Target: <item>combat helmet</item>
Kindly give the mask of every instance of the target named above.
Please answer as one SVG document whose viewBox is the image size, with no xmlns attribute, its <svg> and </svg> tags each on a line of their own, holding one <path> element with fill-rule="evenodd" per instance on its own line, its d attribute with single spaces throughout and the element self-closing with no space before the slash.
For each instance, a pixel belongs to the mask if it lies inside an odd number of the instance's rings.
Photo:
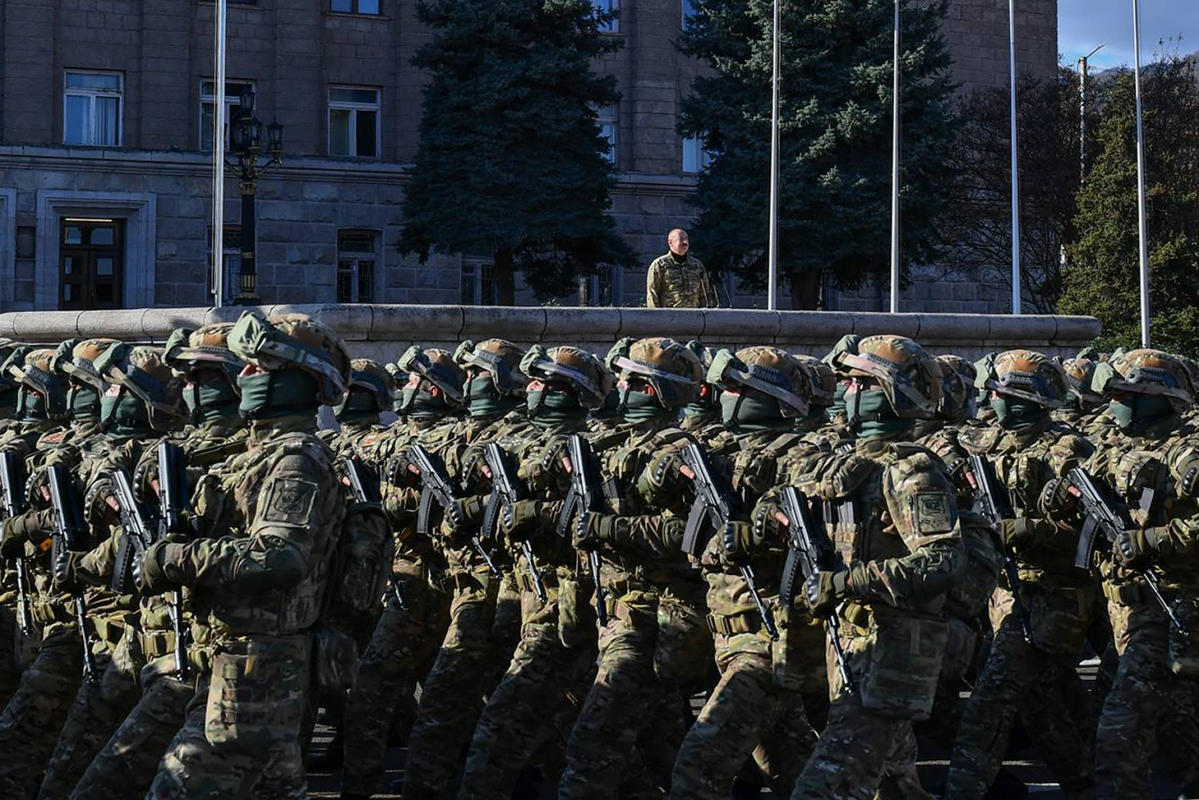
<svg viewBox="0 0 1199 800">
<path fill-rule="evenodd" d="M 1067 380 L 1068 393 L 1077 399 L 1080 408 L 1085 408 L 1101 405 L 1105 399 L 1091 389 L 1092 383 L 1097 364 L 1095 359 L 1085 358 L 1080 355 L 1062 362 L 1062 368 Z"/>
<path fill-rule="evenodd" d="M 477 344 L 470 340 L 466 340 L 460 343 L 453 354 L 454 361 L 465 371 L 469 373 L 470 368 L 476 368 L 489 374 L 496 389 L 500 395 L 519 395 L 523 393 L 528 382 L 527 376 L 522 372 L 520 367 L 524 351 L 512 342 L 497 338 L 492 338 Z M 469 379 L 464 384 L 465 393 L 464 402 L 469 404 Z"/>
<path fill-rule="evenodd" d="M 935 412 L 941 397 L 941 366 L 913 339 L 896 335 L 872 335 L 860 340 L 856 353 L 847 351 L 837 354 L 835 363 L 839 372 L 852 378 L 872 378 L 878 382 L 895 414 L 902 419 L 930 418 Z"/>
<path fill-rule="evenodd" d="M 614 373 L 618 368 L 620 381 L 625 382 L 634 377 L 639 378 L 652 387 L 659 404 L 668 409 L 674 409 L 698 399 L 700 384 L 704 381 L 703 369 L 698 356 L 684 345 L 672 339 L 663 337 L 653 337 L 633 341 L 624 338 L 609 352 L 607 362 Z"/>
<path fill-rule="evenodd" d="M 1038 352 L 1022 349 L 1017 349 L 998 353 L 991 362 L 984 360 L 976 363 L 977 373 L 974 384 L 976 388 L 1026 400 L 1048 408 L 1059 408 L 1063 406 L 1067 397 L 1068 385 L 1066 375 L 1060 366 L 1051 359 Z"/>
<path fill-rule="evenodd" d="M 0 337 L 0 364 L 3 364 L 16 348 L 24 346 L 10 339 L 4 337 Z M 0 373 L 0 391 L 9 390 L 16 388 L 15 379 L 6 372 Z"/>
<path fill-rule="evenodd" d="M 64 374 L 74 382 L 89 385 L 102 395 L 108 389 L 108 383 L 96 368 L 95 361 L 119 340 L 110 338 L 93 338 L 80 341 L 72 339 L 62 342 L 55 351 L 52 367 L 55 371 Z"/>
<path fill-rule="evenodd" d="M 178 328 L 168 337 L 165 347 L 165 361 L 177 370 L 185 373 L 195 368 L 208 367 L 220 369 L 233 385 L 237 386 L 237 376 L 247 363 L 230 349 L 229 338 L 235 323 L 221 322 L 208 324 L 196 329 Z"/>
<path fill-rule="evenodd" d="M 832 406 L 836 400 L 837 376 L 832 366 L 824 361 L 813 356 L 805 354 L 791 354 L 793 358 L 807 378 L 811 388 L 811 394 L 809 405 L 814 408 L 827 408 Z"/>
<path fill-rule="evenodd" d="M 594 410 L 601 407 L 614 384 L 614 376 L 594 354 L 573 346 L 561 346 L 546 348 L 541 345 L 533 345 L 524 355 L 520 363 L 520 369 L 529 379 L 550 383 L 567 383 L 575 392 L 582 407 Z"/>
<path fill-rule="evenodd" d="M 860 343 L 863 337 L 856 334 L 845 334 L 837 341 L 833 348 L 820 360 L 835 370 L 839 368 L 842 358 L 845 354 L 857 354 Z"/>
<path fill-rule="evenodd" d="M 390 377 L 393 400 L 392 406 L 392 410 L 398 414 L 402 413 L 403 402 L 402 391 L 407 381 L 408 377 L 407 373 L 401 371 L 397 365 L 393 362 L 384 363 L 384 368 Z"/>
<path fill-rule="evenodd" d="M 339 403 L 346 391 L 350 369 L 350 356 L 341 338 L 323 323 L 306 315 L 296 313 L 277 315 L 266 318 L 252 311 L 244 312 L 228 336 L 228 344 L 233 353 L 252 365 L 268 371 L 296 368 L 310 375 L 318 384 L 317 401 L 322 404 L 335 405 Z"/>
<path fill-rule="evenodd" d="M 1176 413 L 1185 413 L 1193 404 L 1193 396 L 1189 388 L 1190 380 L 1185 366 L 1180 359 L 1173 355 L 1156 349 L 1142 348 L 1114 355 L 1110 361 L 1098 364 L 1095 369 L 1091 385 L 1092 391 L 1104 396 L 1110 396 L 1117 392 L 1133 392 L 1167 397 Z"/>
<path fill-rule="evenodd" d="M 95 369 L 112 385 L 131 393 L 144 403 L 151 427 L 158 431 L 167 431 L 187 417 L 182 400 L 183 379 L 167 363 L 162 348 L 134 345 L 119 342 L 110 346 L 95 362 Z"/>
<path fill-rule="evenodd" d="M 957 421 L 973 415 L 974 385 L 977 374 L 972 363 L 954 354 L 944 354 L 935 357 L 942 369 L 942 392 L 937 411 L 939 416 L 945 419 Z"/>
<path fill-rule="evenodd" d="M 360 358 L 351 360 L 348 390 L 341 403 L 335 407 L 335 412 L 340 415 L 350 400 L 351 395 L 358 394 L 369 396 L 374 403 L 377 411 L 392 410 L 393 403 L 392 376 L 382 365 L 371 359 Z"/>
<path fill-rule="evenodd" d="M 47 418 L 56 419 L 64 417 L 67 412 L 66 387 L 60 377 L 52 371 L 51 363 L 55 353 L 53 349 L 39 349 L 17 348 L 11 353 L 5 364 L 5 371 L 20 387 L 21 392 L 32 391 L 44 398 Z"/>
<path fill-rule="evenodd" d="M 422 383 L 427 383 L 438 388 L 447 404 L 456 408 L 461 407 L 464 401 L 463 390 L 465 379 L 465 372 L 455 361 L 452 354 L 446 350 L 438 348 L 423 348 L 418 345 L 411 345 L 400 357 L 396 363 L 398 370 L 411 376 L 416 375 Z"/>
<path fill-rule="evenodd" d="M 811 382 L 797 361 L 782 349 L 768 346 L 750 346 L 735 352 L 725 349 L 717 353 L 708 369 L 706 378 L 708 382 L 736 390 L 743 387 L 754 389 L 767 395 L 777 401 L 781 416 L 790 418 L 806 416 L 809 410 L 811 397 Z"/>
</svg>

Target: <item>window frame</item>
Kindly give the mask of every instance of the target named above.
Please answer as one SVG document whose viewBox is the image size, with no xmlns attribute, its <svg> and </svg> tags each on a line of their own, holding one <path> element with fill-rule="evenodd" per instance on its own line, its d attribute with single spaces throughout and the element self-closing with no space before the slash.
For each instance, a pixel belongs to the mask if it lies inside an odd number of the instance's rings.
<svg viewBox="0 0 1199 800">
<path fill-rule="evenodd" d="M 462 256 L 460 262 L 459 270 L 460 282 L 460 300 L 462 305 L 493 306 L 498 304 L 498 295 L 494 279 L 494 262 L 491 258 L 475 256 Z M 484 286 L 489 284 L 491 288 L 491 296 L 489 301 L 484 299 Z M 468 278 L 470 282 L 470 301 L 463 295 Z M 486 274 L 489 269 L 491 273 L 489 278 Z"/>
<path fill-rule="evenodd" d="M 619 105 L 614 103 L 606 106 L 595 107 L 596 121 L 600 136 L 608 139 L 609 145 L 608 151 L 602 156 L 616 168 L 619 164 L 619 154 L 618 150 L 619 138 L 619 126 L 620 120 Z M 610 132 L 605 136 L 605 128 Z"/>
<path fill-rule="evenodd" d="M 374 17 L 381 17 L 383 13 L 383 0 L 375 0 L 378 10 L 373 12 L 363 12 L 360 5 L 363 0 L 348 0 L 352 10 L 346 11 L 333 8 L 333 4 L 335 0 L 329 0 L 328 11 L 333 14 L 341 14 L 357 16 Z"/>
<path fill-rule="evenodd" d="M 685 175 L 699 175 L 714 162 L 718 154 L 705 146 L 703 138 L 698 136 L 691 136 L 681 138 L 681 159 L 680 172 Z M 695 147 L 695 155 L 696 169 L 688 169 L 688 147 Z"/>
<path fill-rule="evenodd" d="M 222 263 L 224 269 L 223 294 L 222 304 L 229 305 L 240 291 L 238 281 L 240 274 L 241 241 L 242 229 L 240 225 L 226 222 L 223 227 L 224 237 L 222 251 L 224 255 Z M 209 297 L 215 297 L 215 266 L 212 248 L 212 225 L 206 226 L 207 283 L 206 292 Z"/>
<path fill-rule="evenodd" d="M 377 284 L 379 272 L 381 232 L 375 229 L 353 228 L 342 228 L 337 230 L 335 288 L 337 303 L 377 303 Z M 343 237 L 370 237 L 371 248 L 369 252 L 343 248 Z M 353 262 L 349 271 L 351 276 L 351 290 L 349 299 L 341 299 L 341 280 L 343 272 L 343 261 Z M 370 297 L 362 298 L 363 281 L 360 266 L 363 261 L 369 261 L 371 266 L 369 279 L 365 284 L 369 287 Z"/>
<path fill-rule="evenodd" d="M 201 77 L 200 82 L 199 93 L 199 136 L 198 143 L 200 152 L 212 153 L 214 142 L 209 141 L 207 148 L 205 144 L 205 135 L 211 132 L 212 124 L 206 124 L 204 110 L 206 105 L 211 105 L 215 115 L 215 77 Z M 226 151 L 228 147 L 230 126 L 234 118 L 233 109 L 240 109 L 240 87 L 249 86 L 253 92 L 257 93 L 257 82 L 253 79 L 246 79 L 226 78 L 226 110 L 225 125 Z M 239 91 L 235 93 L 229 93 L 229 86 L 239 87 Z M 205 84 L 210 84 L 212 88 L 212 93 L 205 93 Z"/>
<path fill-rule="evenodd" d="M 326 151 L 328 156 L 340 158 L 358 158 L 372 160 L 381 160 L 382 156 L 381 126 L 382 108 L 382 89 L 378 87 L 342 84 L 331 84 L 327 86 L 326 99 L 327 112 L 326 116 L 327 128 Z M 359 111 L 373 111 L 375 115 L 375 154 L 371 156 L 358 155 L 357 124 L 357 115 Z M 335 110 L 347 111 L 351 113 L 349 146 L 352 153 L 334 153 L 332 147 L 333 126 L 332 117 Z M 332 100 L 332 92 L 339 89 L 372 91 L 376 94 L 374 104 L 343 100 Z"/>
<path fill-rule="evenodd" d="M 614 14 L 609 21 L 601 23 L 599 27 L 600 32 L 604 34 L 616 34 L 620 33 L 620 0 L 592 0 L 592 4 L 601 12 Z"/>
<path fill-rule="evenodd" d="M 123 136 L 124 132 L 123 117 L 125 105 L 125 72 L 117 71 L 69 68 L 63 68 L 62 143 L 66 146 L 109 147 L 123 147 Z M 68 135 L 67 120 L 67 103 L 70 96 L 84 97 L 88 98 L 88 110 L 87 114 L 89 139 L 95 140 L 96 128 L 96 99 L 116 97 L 117 102 L 116 125 L 116 142 L 112 144 L 91 142 L 70 142 L 66 139 Z M 90 75 L 115 76 L 118 80 L 118 88 L 115 92 L 91 87 L 69 87 L 68 82 L 70 75 Z"/>
</svg>

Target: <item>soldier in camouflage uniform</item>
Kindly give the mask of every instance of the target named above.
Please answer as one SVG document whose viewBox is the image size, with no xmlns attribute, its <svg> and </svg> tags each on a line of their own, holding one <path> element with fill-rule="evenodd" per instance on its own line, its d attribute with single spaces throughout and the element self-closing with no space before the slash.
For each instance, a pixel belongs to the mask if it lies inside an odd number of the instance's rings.
<svg viewBox="0 0 1199 800">
<path fill-rule="evenodd" d="M 679 428 L 695 435 L 697 439 L 705 442 L 723 431 L 719 401 L 719 387 L 703 382 L 700 387 L 698 399 L 683 406 Z M 685 345 L 697 355 L 705 371 L 710 364 L 713 354 L 712 349 L 705 347 L 696 340 L 691 340 Z"/>
<path fill-rule="evenodd" d="M 38 795 L 46 800 L 67 796 L 103 745 L 136 703 L 139 696 L 138 673 L 143 665 L 138 604 L 130 582 L 119 595 L 112 587 L 113 568 L 122 535 L 112 506 L 109 470 L 122 470 L 131 475 L 140 456 L 152 446 L 157 436 L 175 427 L 183 418 L 182 384 L 157 348 L 133 347 L 116 342 L 94 361 L 94 368 L 111 386 L 102 398 L 101 427 L 104 433 L 87 441 L 75 470 L 83 488 L 84 513 L 91 529 L 94 546 L 90 552 L 62 551 L 63 560 L 55 564 L 56 583 L 66 591 L 86 590 L 90 624 L 95 633 L 98 682 L 84 682 L 65 721 Z"/>
<path fill-rule="evenodd" d="M 72 800 L 132 799 L 145 797 L 165 749 L 186 718 L 186 706 L 195 693 L 195 675 L 207 671 L 204 646 L 210 638 L 205 620 L 189 615 L 191 645 L 188 651 L 187 674 L 176 673 L 175 638 L 166 596 L 152 594 L 140 598 L 140 631 L 138 635 L 143 666 L 139 674 L 140 699 L 85 771 L 71 794 Z M 202 510 L 218 484 L 221 467 L 231 457 L 245 450 L 248 443 L 248 426 L 238 412 L 240 397 L 236 379 L 245 363 L 228 349 L 227 339 L 233 323 L 213 323 L 192 331 L 177 328 L 167 340 L 164 359 L 187 380 L 181 393 L 190 413 L 190 424 L 168 439 L 185 451 L 190 486 L 194 488 L 191 507 Z M 159 504 L 153 485 L 158 469 L 157 448 L 149 447 L 142 454 L 133 475 L 134 490 L 149 496 L 148 507 Z"/>
<path fill-rule="evenodd" d="M 454 360 L 465 372 L 463 391 L 467 415 L 456 437 L 449 440 L 436 453 L 462 486 L 464 494 L 453 514 L 446 515 L 436 542 L 448 566 L 446 575 L 453 588 L 449 625 L 432 669 L 424 681 L 417 717 L 409 740 L 403 796 L 407 800 L 438 797 L 461 767 L 462 758 L 488 694 L 494 688 L 518 641 L 520 626 L 519 594 L 512 576 L 512 561 L 503 550 L 495 550 L 494 531 L 479 531 L 491 479 L 479 468 L 483 446 L 495 440 L 514 441 L 529 433 L 524 396 L 527 377 L 519 370 L 524 351 L 504 339 L 490 339 L 477 344 L 465 340 L 455 351 Z M 481 535 L 479 548 L 470 539 Z"/>
<path fill-rule="evenodd" d="M 944 611 L 946 596 L 962 558 L 956 500 L 951 482 L 933 453 L 908 442 L 916 419 L 933 414 L 941 390 L 939 365 L 914 341 L 900 336 L 872 336 L 861 340 L 855 353 L 844 351 L 836 355 L 838 367 L 850 382 L 845 393 L 847 417 L 856 435 L 852 448 L 811 456 L 796 470 L 798 488 L 826 509 L 824 522 L 845 564 L 843 569 L 815 573 L 805 587 L 807 606 L 814 616 L 836 611 L 856 690 L 849 692 L 833 668 L 828 672 L 833 698 L 826 727 L 794 787 L 791 798 L 872 798 L 883 779 L 888 762 L 904 762 L 903 749 L 914 745 L 911 722 L 927 717 L 931 709 L 947 635 Z"/>
<path fill-rule="evenodd" d="M 147 596 L 183 586 L 190 587 L 194 612 L 207 616 L 211 631 L 211 672 L 201 679 L 187 719 L 164 755 L 148 798 L 243 797 L 257 786 L 255 797 L 306 797 L 300 745 L 302 723 L 310 693 L 313 634 L 333 578 L 333 556 L 346 510 L 331 451 L 315 434 L 318 404 L 338 404 L 347 389 L 350 359 L 341 341 L 327 327 L 298 313 L 264 318 L 246 311 L 229 334 L 228 348 L 248 363 L 238 379 L 241 390 L 240 412 L 252 421 L 248 449 L 231 460 L 223 486 L 232 490 L 217 521 L 222 527 L 190 542 L 159 541 L 146 551 L 138 575 L 139 586 Z"/>
<path fill-rule="evenodd" d="M 695 399 L 703 377 L 701 364 L 693 352 L 672 339 L 621 341 L 609 355 L 609 363 L 620 369 L 621 413 L 627 424 L 616 432 L 618 444 L 597 447 L 610 514 L 590 511 L 571 524 L 577 549 L 599 551 L 609 624 L 599 631 L 599 670 L 570 736 L 559 794 L 562 800 L 616 797 L 622 781 L 641 784 L 625 792 L 647 791 L 648 785 L 666 782 L 677 742 L 659 736 L 654 749 L 635 747 L 640 736 L 668 714 L 679 712 L 681 686 L 687 677 L 676 671 L 688 662 L 684 654 L 695 637 L 709 638 L 703 624 L 705 587 L 680 549 L 684 521 L 677 472 L 667 469 L 676 450 L 692 439 L 675 425 L 679 408 Z M 670 628 L 660 628 L 659 605 L 664 596 L 675 607 Z M 629 760 L 639 755 L 645 775 Z M 670 654 L 659 651 L 669 641 Z"/>
<path fill-rule="evenodd" d="M 1199 526 L 1199 429 L 1182 418 L 1193 402 L 1181 360 L 1160 351 L 1141 348 L 1118 356 L 1096 368 L 1091 389 L 1111 399 L 1109 413 L 1116 424 L 1100 441 L 1087 470 L 1110 484 L 1130 509 L 1134 524 L 1107 553 L 1095 557 L 1114 632 L 1120 664 L 1100 717 L 1095 748 L 1096 799 L 1149 797 L 1149 761 L 1159 744 L 1171 758 L 1171 766 L 1193 773 L 1199 745 L 1194 733 L 1199 666 L 1194 643 L 1199 640 L 1199 582 L 1196 578 L 1196 532 Z M 1163 592 L 1190 635 L 1174 630 L 1138 571 L 1149 569 L 1158 574 Z"/>
<path fill-rule="evenodd" d="M 579 556 L 556 528 L 570 479 L 562 466 L 569 435 L 586 433 L 588 411 L 603 405 L 612 377 L 595 356 L 570 346 L 546 349 L 538 344 L 523 357 L 520 368 L 530 379 L 526 396 L 527 414 L 538 435 L 500 439 L 529 495 L 515 502 L 500 518 L 502 534 L 520 591 L 522 620 L 520 640 L 504 675 L 489 697 L 471 741 L 459 794 L 461 800 L 478 800 L 511 796 L 522 769 L 531 763 L 539 749 L 548 743 L 550 752 L 567 733 L 577 711 L 577 699 L 590 685 L 595 653 L 595 620 L 586 602 L 594 586 L 582 573 Z M 557 765 L 551 761 L 541 764 L 545 780 L 555 783 Z M 535 570 L 546 592 L 544 601 L 538 594 L 533 576 Z M 528 543 L 535 560 L 530 564 L 521 545 Z"/>
<path fill-rule="evenodd" d="M 752 755 L 767 784 L 778 794 L 789 792 L 815 742 L 816 734 L 806 719 L 801 693 L 803 660 L 797 649 L 813 641 L 802 633 L 813 624 L 802 612 L 791 613 L 781 610 L 778 597 L 785 545 L 778 520 L 777 496 L 769 490 L 779 482 L 777 467 L 780 455 L 795 448 L 802 438 L 793 421 L 808 416 L 812 382 L 795 359 L 775 347 L 747 347 L 735 353 L 720 351 L 708 371 L 707 380 L 724 388 L 720 398 L 723 422 L 734 434 L 714 468 L 728 473 L 740 514 L 722 530 L 715 531 L 699 556 L 707 584 L 708 625 L 715 638 L 715 656 L 721 678 L 681 745 L 672 773 L 671 796 L 681 798 L 727 798 L 744 760 Z M 750 590 L 757 590 L 777 626 L 776 642 L 758 611 Z M 740 568 L 750 564 L 757 581 L 751 589 Z M 816 637 L 817 652 L 823 652 L 822 642 Z"/>
<path fill-rule="evenodd" d="M 711 308 L 719 305 L 715 289 L 704 265 L 689 254 L 689 242 L 687 232 L 681 229 L 673 229 L 668 236 L 669 251 L 652 262 L 647 273 L 647 306 L 651 308 Z"/>
<path fill-rule="evenodd" d="M 338 457 L 366 457 L 361 448 L 362 441 L 372 434 L 378 434 L 386 430 L 381 424 L 381 412 L 393 410 L 393 376 L 382 366 L 370 359 L 352 359 L 350 383 L 345 400 L 333 410 L 340 430 L 322 430 L 318 434 L 335 452 Z"/>
<path fill-rule="evenodd" d="M 1066 380 L 1059 366 L 1041 354 L 1019 349 L 999 354 L 992 362 L 979 361 L 976 387 L 988 389 L 997 425 L 962 427 L 956 437 L 963 456 L 974 452 L 987 457 L 1009 495 L 1016 518 L 1001 521 L 999 535 L 1017 561 L 1023 614 L 1015 612 L 1010 587 L 992 596 L 991 621 L 996 637 L 963 715 L 947 777 L 946 798 L 983 798 L 997 774 L 1017 711 L 1038 743 L 1040 752 L 1069 796 L 1088 796 L 1092 786 L 1090 736 L 1093 725 L 1085 692 L 1074 670 L 1090 620 L 1094 591 L 1088 575 L 1073 566 L 1076 529 L 1047 519 L 1046 488 L 1090 456 L 1094 448 L 1071 428 L 1053 421 L 1050 412 L 1065 402 Z"/>
<path fill-rule="evenodd" d="M 1090 386 L 1098 361 L 1077 357 L 1062 362 L 1062 367 L 1067 379 L 1068 390 L 1067 399 L 1062 408 L 1055 410 L 1053 416 L 1057 420 L 1073 426 L 1077 430 L 1085 432 L 1094 419 L 1102 412 L 1106 404 L 1103 397 L 1094 393 Z"/>
<path fill-rule="evenodd" d="M 402 419 L 386 431 L 365 436 L 359 446 L 368 463 L 389 479 L 383 486 L 385 511 L 396 538 L 394 573 L 397 591 L 388 593 L 387 603 L 360 662 L 356 682 L 348 697 L 345 717 L 342 798 L 370 797 L 381 779 L 388 740 L 397 716 L 401 734 L 406 737 L 417 715 L 413 693 L 432 666 L 449 622 L 450 595 L 444 583 L 445 561 L 428 538 L 416 535 L 415 520 L 419 488 L 412 486 L 404 449 L 416 440 L 435 450 L 456 439 L 462 409 L 465 374 L 446 350 L 412 346 L 397 361 L 397 372 L 407 376 L 398 411 Z"/>
</svg>

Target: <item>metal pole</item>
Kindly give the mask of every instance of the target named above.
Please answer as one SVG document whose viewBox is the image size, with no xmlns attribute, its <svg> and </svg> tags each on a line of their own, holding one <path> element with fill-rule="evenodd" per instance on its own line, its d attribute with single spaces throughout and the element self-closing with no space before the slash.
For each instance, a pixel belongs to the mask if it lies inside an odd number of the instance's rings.
<svg viewBox="0 0 1199 800">
<path fill-rule="evenodd" d="M 773 40 L 772 73 L 771 161 L 768 246 L 768 310 L 777 310 L 778 268 L 778 223 L 779 155 L 780 138 L 779 133 L 780 28 L 780 0 L 774 0 L 772 36 Z"/>
<path fill-rule="evenodd" d="M 890 313 L 897 313 L 899 309 L 900 265 L 900 174 L 900 95 L 901 77 L 900 60 L 901 38 L 900 13 L 900 0 L 894 1 L 893 63 L 893 95 L 892 200 L 891 234 L 890 295 Z"/>
<path fill-rule="evenodd" d="M 1019 196 L 1018 141 L 1017 122 L 1017 91 L 1015 37 L 1015 0 L 1009 0 L 1009 50 L 1010 72 L 1010 124 L 1011 158 L 1012 278 L 1012 313 L 1018 316 L 1021 312 L 1021 279 Z"/>
<path fill-rule="evenodd" d="M 240 290 L 236 302 L 240 304 L 253 304 L 257 302 L 256 287 L 256 181 L 251 177 L 245 177 L 241 183 L 241 223 Z"/>
<path fill-rule="evenodd" d="M 223 256 L 224 230 L 223 220 L 224 200 L 224 178 L 226 106 L 225 94 L 226 72 L 226 34 L 227 0 L 217 0 L 215 7 L 216 18 L 214 27 L 215 49 L 215 97 L 213 143 L 213 180 L 212 241 L 211 248 L 214 273 L 213 280 L 215 291 L 214 306 L 220 308 L 223 304 L 224 282 L 224 260 Z"/>
<path fill-rule="evenodd" d="M 1080 124 L 1079 128 L 1080 138 L 1080 182 L 1085 180 L 1085 176 L 1087 169 L 1088 145 L 1087 138 L 1087 87 L 1089 59 L 1105 46 L 1101 44 L 1079 59 L 1080 93 Z"/>
<path fill-rule="evenodd" d="M 1134 50 L 1134 73 L 1136 104 L 1137 162 L 1139 257 L 1141 340 L 1142 347 L 1150 347 L 1149 290 L 1147 224 L 1144 163 L 1144 144 L 1140 71 L 1139 0 L 1133 0 Z"/>
</svg>

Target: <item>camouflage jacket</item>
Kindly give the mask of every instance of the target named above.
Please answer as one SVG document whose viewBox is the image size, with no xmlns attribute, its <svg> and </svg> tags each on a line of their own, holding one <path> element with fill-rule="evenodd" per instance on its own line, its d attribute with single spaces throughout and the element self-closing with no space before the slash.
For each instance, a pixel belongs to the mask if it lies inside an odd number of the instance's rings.
<svg viewBox="0 0 1199 800">
<path fill-rule="evenodd" d="M 717 295 L 706 269 L 700 260 L 689 255 L 681 264 L 669 252 L 651 262 L 647 274 L 647 306 L 651 308 L 711 308 L 719 305 Z"/>
</svg>

